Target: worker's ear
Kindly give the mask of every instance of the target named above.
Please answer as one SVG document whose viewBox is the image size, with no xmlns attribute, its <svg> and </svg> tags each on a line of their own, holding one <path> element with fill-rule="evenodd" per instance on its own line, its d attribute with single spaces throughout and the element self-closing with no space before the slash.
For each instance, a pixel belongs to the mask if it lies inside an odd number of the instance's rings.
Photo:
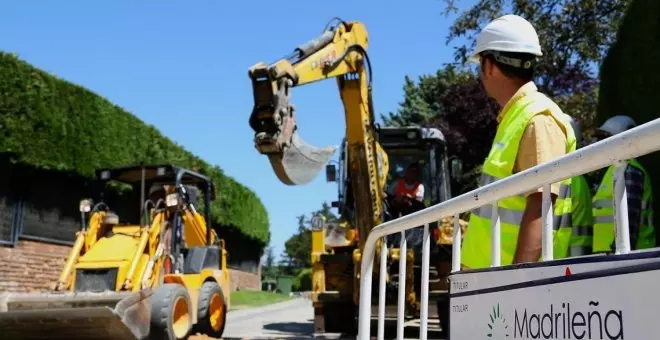
<svg viewBox="0 0 660 340">
<path fill-rule="evenodd" d="M 484 57 L 482 60 L 482 71 L 486 77 L 492 77 L 497 68 L 494 63 L 492 59 L 488 57 Z"/>
</svg>

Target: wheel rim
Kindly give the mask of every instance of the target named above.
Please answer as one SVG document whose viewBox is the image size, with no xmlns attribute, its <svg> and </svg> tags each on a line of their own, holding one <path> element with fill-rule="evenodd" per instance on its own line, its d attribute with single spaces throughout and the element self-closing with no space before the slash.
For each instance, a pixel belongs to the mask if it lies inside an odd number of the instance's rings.
<svg viewBox="0 0 660 340">
<path fill-rule="evenodd" d="M 174 334 L 177 338 L 183 338 L 187 333 L 189 329 L 190 318 L 188 308 L 188 306 L 184 297 L 178 297 L 174 303 L 172 317 L 173 315 L 172 327 Z"/>
<path fill-rule="evenodd" d="M 210 320 L 210 324 L 214 331 L 218 331 L 221 329 L 223 322 L 222 317 L 224 310 L 224 304 L 221 298 L 218 294 L 213 294 L 210 303 L 209 310 Z"/>
</svg>

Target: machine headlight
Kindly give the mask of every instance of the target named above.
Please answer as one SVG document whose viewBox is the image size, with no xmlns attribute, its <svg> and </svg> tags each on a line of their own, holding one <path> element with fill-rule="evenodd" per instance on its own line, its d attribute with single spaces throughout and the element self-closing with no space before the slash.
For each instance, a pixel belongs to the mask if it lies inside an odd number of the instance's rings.
<svg viewBox="0 0 660 340">
<path fill-rule="evenodd" d="M 178 194 L 176 193 L 171 193 L 166 196 L 166 204 L 168 207 L 172 207 L 177 205 L 179 200 Z"/>
<path fill-rule="evenodd" d="M 85 213 L 90 212 L 92 207 L 93 203 L 92 199 L 84 199 L 80 201 L 79 206 L 79 211 L 83 213 Z"/>
<path fill-rule="evenodd" d="M 410 139 L 415 139 L 417 136 L 417 132 L 415 131 L 408 131 L 407 134 L 407 138 Z"/>
</svg>

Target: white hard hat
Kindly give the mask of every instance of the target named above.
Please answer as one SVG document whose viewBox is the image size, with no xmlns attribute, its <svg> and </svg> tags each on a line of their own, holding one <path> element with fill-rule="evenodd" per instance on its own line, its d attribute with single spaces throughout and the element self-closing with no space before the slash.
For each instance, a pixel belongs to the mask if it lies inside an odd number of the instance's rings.
<svg viewBox="0 0 660 340">
<path fill-rule="evenodd" d="M 477 37 L 476 42 L 476 48 L 470 60 L 478 62 L 480 53 L 487 50 L 503 52 L 509 52 L 526 53 L 537 56 L 543 56 L 538 36 L 536 31 L 530 22 L 519 16 L 510 14 L 499 17 L 484 27 Z"/>
<path fill-rule="evenodd" d="M 612 135 L 616 135 L 617 134 L 625 131 L 636 126 L 635 121 L 631 117 L 623 115 L 619 115 L 609 118 L 598 130 L 606 132 Z"/>
</svg>

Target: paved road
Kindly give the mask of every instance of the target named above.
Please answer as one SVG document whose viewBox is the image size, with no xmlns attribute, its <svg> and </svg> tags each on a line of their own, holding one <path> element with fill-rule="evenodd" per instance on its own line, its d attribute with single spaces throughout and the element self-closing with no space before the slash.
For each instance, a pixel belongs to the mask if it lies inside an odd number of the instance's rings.
<svg viewBox="0 0 660 340">
<path fill-rule="evenodd" d="M 228 313 L 227 318 L 227 324 L 223 340 L 248 339 L 312 339 L 314 330 L 312 321 L 313 311 L 311 301 L 301 298 L 296 299 L 264 307 L 239 310 Z"/>
<path fill-rule="evenodd" d="M 224 334 L 223 340 L 237 340 L 248 339 L 252 340 L 277 339 L 309 339 L 332 340 L 355 339 L 355 337 L 348 337 L 337 334 L 314 334 L 313 323 L 313 308 L 310 300 L 301 298 L 263 307 L 245 309 L 229 312 L 227 316 L 227 324 Z M 418 331 L 407 332 L 404 339 L 418 339 Z M 372 329 L 372 339 L 375 339 L 376 329 Z M 396 329 L 389 329 L 393 337 Z M 429 333 L 429 339 L 438 339 Z"/>
</svg>

